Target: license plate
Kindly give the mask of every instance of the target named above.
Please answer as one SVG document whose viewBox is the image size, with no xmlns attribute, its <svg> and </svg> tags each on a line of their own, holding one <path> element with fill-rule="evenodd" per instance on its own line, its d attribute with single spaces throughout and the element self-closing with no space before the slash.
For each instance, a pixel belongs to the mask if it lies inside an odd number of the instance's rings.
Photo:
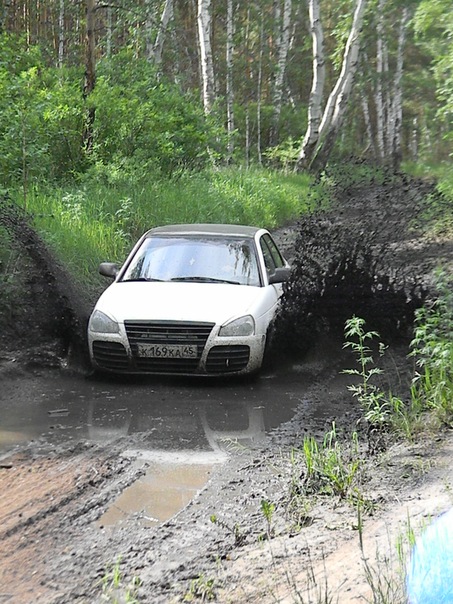
<svg viewBox="0 0 453 604">
<path fill-rule="evenodd" d="M 140 357 L 157 358 L 197 358 L 197 345 L 168 345 L 146 344 L 138 344 L 138 354 Z"/>
</svg>

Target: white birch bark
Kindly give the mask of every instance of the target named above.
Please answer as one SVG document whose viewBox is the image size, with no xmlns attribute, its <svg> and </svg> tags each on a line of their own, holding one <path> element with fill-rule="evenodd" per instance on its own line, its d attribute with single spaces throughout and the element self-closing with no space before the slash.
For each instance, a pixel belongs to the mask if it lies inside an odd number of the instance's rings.
<svg viewBox="0 0 453 604">
<path fill-rule="evenodd" d="M 391 148 L 389 149 L 393 166 L 398 167 L 401 160 L 401 138 L 402 116 L 402 80 L 404 65 L 404 50 L 406 38 L 407 28 L 409 20 L 409 9 L 404 7 L 400 24 L 398 38 L 397 53 L 395 75 L 393 86 L 393 95 L 391 107 L 391 113 L 392 119 L 389 137 Z"/>
<path fill-rule="evenodd" d="M 214 76 L 213 59 L 211 43 L 211 0 L 198 0 L 198 12 L 197 17 L 199 46 L 202 78 L 202 96 L 204 109 L 206 114 L 210 113 L 215 97 L 215 83 Z"/>
<path fill-rule="evenodd" d="M 325 65 L 324 36 L 322 24 L 320 16 L 320 5 L 319 0 L 309 0 L 309 17 L 310 29 L 312 40 L 313 73 L 312 78 L 312 84 L 309 101 L 308 112 L 308 124 L 299 155 L 297 164 L 299 168 L 305 167 L 307 158 L 310 158 L 319 138 L 319 128 L 321 120 L 323 95 L 325 80 Z"/>
<path fill-rule="evenodd" d="M 174 9 L 173 0 L 165 0 L 155 40 L 152 45 L 151 40 L 150 31 L 148 34 L 147 55 L 148 59 L 158 66 L 162 64 L 162 56 L 165 39 L 169 23 L 173 17 Z M 149 6 L 148 20 L 151 21 L 151 6 Z"/>
<path fill-rule="evenodd" d="M 375 100 L 376 98 L 376 133 L 377 147 L 380 159 L 383 160 L 385 156 L 385 138 L 386 122 L 384 101 L 383 88 L 384 66 L 384 8 L 386 0 L 379 0 L 378 7 L 377 36 L 376 64 L 377 78 Z"/>
<path fill-rule="evenodd" d="M 106 51 L 106 55 L 109 59 L 112 54 L 112 49 L 113 27 L 113 10 L 111 5 L 107 5 L 107 28 Z"/>
<path fill-rule="evenodd" d="M 235 126 L 234 115 L 234 99 L 233 76 L 233 64 L 234 42 L 233 38 L 234 34 L 233 0 L 227 0 L 227 30 L 226 53 L 226 94 L 227 116 L 227 130 L 228 138 L 227 161 L 230 162 L 234 149 L 234 144 L 233 135 Z"/>
<path fill-rule="evenodd" d="M 357 0 L 353 21 L 344 52 L 342 66 L 340 74 L 327 102 L 320 125 L 320 138 L 337 122 L 342 113 L 345 103 L 352 87 L 353 79 L 357 67 L 360 44 L 360 34 L 367 0 Z"/>
<path fill-rule="evenodd" d="M 60 69 L 63 67 L 64 53 L 64 29 L 65 9 L 65 5 L 64 0 L 60 0 L 59 6 L 58 29 L 58 66 Z"/>
<path fill-rule="evenodd" d="M 310 167 L 316 171 L 322 169 L 326 164 L 341 125 L 347 107 L 347 103 L 352 89 L 355 73 L 357 69 L 360 46 L 360 36 L 367 0 L 357 0 L 353 21 L 344 52 L 341 72 L 326 104 L 319 130 L 319 137 L 313 158 L 310 163 Z"/>
<path fill-rule="evenodd" d="M 279 46 L 277 52 L 277 69 L 274 83 L 273 98 L 273 123 L 271 139 L 271 144 L 275 144 L 278 133 L 278 126 L 282 107 L 283 87 L 284 78 L 286 70 L 288 53 L 291 39 L 291 26 L 292 4 L 292 0 L 284 0 L 281 30 L 281 34 L 279 37 Z"/>
</svg>

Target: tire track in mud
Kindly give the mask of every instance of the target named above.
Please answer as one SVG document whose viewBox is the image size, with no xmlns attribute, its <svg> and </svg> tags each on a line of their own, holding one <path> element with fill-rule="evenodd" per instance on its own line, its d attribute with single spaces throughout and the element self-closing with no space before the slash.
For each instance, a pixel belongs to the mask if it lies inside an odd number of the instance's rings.
<svg viewBox="0 0 453 604">
<path fill-rule="evenodd" d="M 16 454 L 8 458 L 8 466 L 0 469 L 2 488 L 0 499 L 0 586 L 0 601 L 7 596 L 7 601 L 25 603 L 34 601 L 51 602 L 60 588 L 57 578 L 51 582 L 42 581 L 46 571 L 53 561 L 75 555 L 77 539 L 83 528 L 96 518 L 113 485 L 121 481 L 126 485 L 136 478 L 136 470 L 131 475 L 129 462 L 110 448 L 80 446 L 63 452 L 54 451 L 45 455 L 37 455 L 29 451 Z"/>
</svg>

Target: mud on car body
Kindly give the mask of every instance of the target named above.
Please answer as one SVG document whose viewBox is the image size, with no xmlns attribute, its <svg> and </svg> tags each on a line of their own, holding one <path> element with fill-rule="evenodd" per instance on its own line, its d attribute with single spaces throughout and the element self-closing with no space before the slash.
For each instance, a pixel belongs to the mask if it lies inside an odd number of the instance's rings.
<svg viewBox="0 0 453 604">
<path fill-rule="evenodd" d="M 244 374 L 257 371 L 262 366 L 268 331 L 277 310 L 283 282 L 289 277 L 290 268 L 267 230 L 255 227 L 228 225 L 195 224 L 158 227 L 146 232 L 135 245 L 122 267 L 112 263 L 101 263 L 100 274 L 114 278 L 114 282 L 101 295 L 90 318 L 88 329 L 89 351 L 94 368 L 110 372 L 172 374 L 203 374 L 207 375 Z"/>
</svg>

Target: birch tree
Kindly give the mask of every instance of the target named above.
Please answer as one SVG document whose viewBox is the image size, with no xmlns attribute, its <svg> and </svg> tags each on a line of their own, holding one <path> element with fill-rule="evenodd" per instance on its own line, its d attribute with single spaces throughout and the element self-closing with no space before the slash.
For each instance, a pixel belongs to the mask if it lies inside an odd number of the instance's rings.
<svg viewBox="0 0 453 604">
<path fill-rule="evenodd" d="M 366 128 L 373 152 L 373 157 L 383 163 L 390 164 L 397 168 L 401 160 L 402 153 L 401 148 L 403 107 L 402 82 L 404 66 L 404 54 L 407 30 L 411 12 L 407 6 L 399 7 L 392 6 L 385 0 L 379 0 L 376 25 L 376 50 L 375 73 L 373 78 L 370 69 L 371 62 L 362 61 L 362 67 L 368 71 L 368 78 L 376 84 L 371 87 L 370 102 L 361 97 Z M 370 110 L 374 107 L 374 120 L 370 120 Z"/>
<path fill-rule="evenodd" d="M 85 78 L 83 90 L 83 96 L 85 103 L 93 90 L 94 90 L 96 78 L 95 49 L 95 16 L 96 0 L 86 0 L 86 29 Z M 86 151 L 91 151 L 93 142 L 93 132 L 95 116 L 95 107 L 88 107 L 86 115 L 85 124 L 83 135 L 83 144 Z"/>
<path fill-rule="evenodd" d="M 282 19 L 277 51 L 277 63 L 272 102 L 273 106 L 273 114 L 270 141 L 271 145 L 276 144 L 278 136 L 279 123 L 282 106 L 283 87 L 291 35 L 291 30 L 292 0 L 284 0 Z"/>
<path fill-rule="evenodd" d="M 165 0 L 160 20 L 154 42 L 152 42 L 152 34 L 154 27 L 154 21 L 153 19 L 154 9 L 152 5 L 152 0 L 148 0 L 147 5 L 147 33 L 146 52 L 148 60 L 153 62 L 156 66 L 160 66 L 162 62 L 162 56 L 164 43 L 169 24 L 173 16 L 174 11 L 173 0 Z"/>
<path fill-rule="evenodd" d="M 392 97 L 389 101 L 388 120 L 388 154 L 394 168 L 399 168 L 402 157 L 401 141 L 402 119 L 402 83 L 404 60 L 404 52 L 407 28 L 410 14 L 408 8 L 404 7 L 402 13 L 401 20 L 399 26 L 396 63 L 395 74 L 393 84 Z"/>
<path fill-rule="evenodd" d="M 360 36 L 367 0 L 356 0 L 355 8 L 351 27 L 344 51 L 341 71 L 326 103 L 318 130 L 316 124 L 309 124 L 308 128 L 313 130 L 309 136 L 305 135 L 296 166 L 296 170 L 307 167 L 317 172 L 324 167 L 327 162 L 342 123 L 347 107 L 349 96 L 353 86 L 355 73 L 357 68 L 360 45 Z M 323 51 L 321 57 L 313 60 L 313 78 L 319 69 L 319 65 L 325 61 Z M 319 0 L 308 0 L 314 4 L 312 15 L 319 14 Z M 319 110 L 312 99 L 313 104 L 312 111 L 312 120 Z M 305 141 L 311 140 L 310 148 Z M 311 21 L 311 28 L 314 29 L 314 25 Z"/>
<path fill-rule="evenodd" d="M 310 29 L 312 40 L 312 84 L 309 101 L 308 110 L 308 126 L 303 141 L 298 160 L 298 167 L 303 168 L 308 166 L 319 140 L 320 132 L 319 130 L 322 116 L 322 108 L 323 94 L 325 82 L 325 63 L 324 34 L 320 14 L 320 4 L 319 0 L 309 0 L 309 17 Z"/>
<path fill-rule="evenodd" d="M 233 0 L 227 0 L 227 28 L 226 51 L 226 91 L 227 125 L 228 140 L 227 159 L 228 164 L 231 160 L 234 149 L 233 133 L 235 128 L 234 117 L 234 100 L 233 77 L 233 63 L 234 41 Z"/>
<path fill-rule="evenodd" d="M 63 67 L 64 51 L 64 46 L 65 34 L 64 30 L 65 10 L 65 5 L 64 0 L 60 0 L 59 4 L 58 25 L 58 66 L 60 69 Z"/>
<path fill-rule="evenodd" d="M 197 14 L 198 34 L 200 63 L 202 82 L 202 96 L 204 109 L 206 114 L 210 114 L 215 97 L 215 85 L 213 59 L 211 40 L 211 31 L 212 27 L 211 16 L 211 0 L 198 0 L 198 10 Z"/>
</svg>

